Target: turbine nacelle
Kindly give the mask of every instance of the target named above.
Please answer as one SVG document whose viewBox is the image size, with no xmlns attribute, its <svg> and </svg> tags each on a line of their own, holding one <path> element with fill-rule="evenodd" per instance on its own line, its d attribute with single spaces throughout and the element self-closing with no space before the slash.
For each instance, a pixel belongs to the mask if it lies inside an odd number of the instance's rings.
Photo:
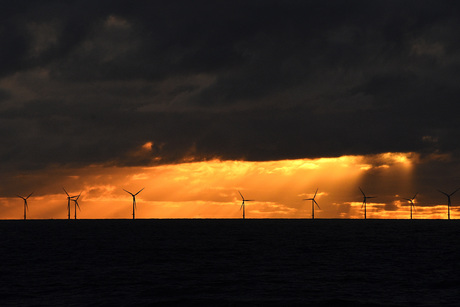
<svg viewBox="0 0 460 307">
<path fill-rule="evenodd" d="M 315 199 L 317 195 L 318 189 L 320 188 L 317 188 L 317 189 L 313 197 L 314 198 L 303 199 L 304 201 L 309 200 L 313 201 L 312 202 L 312 206 L 314 204 L 316 204 L 316 206 L 320 209 L 321 209 L 319 205 L 316 201 Z"/>
<path fill-rule="evenodd" d="M 360 187 L 359 189 L 363 195 L 363 204 L 364 206 L 367 202 L 367 199 L 377 198 L 374 196 L 366 196 L 366 195 L 362 189 Z"/>
<path fill-rule="evenodd" d="M 438 189 L 439 192 L 443 194 L 449 198 L 458 191 L 460 190 L 460 188 L 457 189 L 453 192 L 449 194 L 446 193 Z"/>
<path fill-rule="evenodd" d="M 255 200 L 245 199 L 244 196 L 240 193 L 242 192 L 238 191 L 242 199 L 244 205 L 244 202 L 249 201 L 253 201 Z"/>
<path fill-rule="evenodd" d="M 417 192 L 412 198 L 401 198 L 405 200 L 406 200 L 411 203 L 412 206 L 414 206 L 414 203 L 413 202 L 418 194 Z"/>
<path fill-rule="evenodd" d="M 76 208 L 77 206 L 80 211 L 81 211 L 80 207 L 78 203 L 78 200 L 81 195 L 81 193 L 77 196 L 72 196 L 71 198 L 77 197 L 74 199 L 70 199 L 73 201 L 74 201 Z"/>
<path fill-rule="evenodd" d="M 140 193 L 141 191 L 145 189 L 145 187 L 143 188 L 136 193 L 134 194 L 124 189 L 123 190 L 128 193 L 133 197 L 134 197 Z"/>
<path fill-rule="evenodd" d="M 66 193 L 67 197 L 69 200 L 73 198 L 77 197 L 79 196 L 70 196 L 66 190 L 65 189 L 64 187 L 63 189 L 65 193 Z"/>
<path fill-rule="evenodd" d="M 25 197 L 21 196 L 16 194 L 16 196 L 24 200 L 25 201 L 35 192 L 30 193 L 27 197 Z"/>
</svg>

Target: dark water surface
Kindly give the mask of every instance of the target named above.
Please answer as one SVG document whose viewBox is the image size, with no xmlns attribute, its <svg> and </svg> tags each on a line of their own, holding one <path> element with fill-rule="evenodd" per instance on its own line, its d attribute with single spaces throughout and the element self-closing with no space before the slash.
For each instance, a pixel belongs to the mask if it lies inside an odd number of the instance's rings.
<svg viewBox="0 0 460 307">
<path fill-rule="evenodd" d="M 31 221 L 0 221 L 0 306 L 55 305 L 108 305 L 150 305 L 281 306 L 460 306 L 460 290 L 460 221 L 432 220 L 177 220 L 49 220 Z"/>
</svg>

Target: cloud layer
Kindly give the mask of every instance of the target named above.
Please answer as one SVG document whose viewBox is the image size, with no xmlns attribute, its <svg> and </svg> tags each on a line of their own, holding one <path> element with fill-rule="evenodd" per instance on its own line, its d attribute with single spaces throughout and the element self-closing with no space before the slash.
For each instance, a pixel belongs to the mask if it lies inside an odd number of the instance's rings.
<svg viewBox="0 0 460 307">
<path fill-rule="evenodd" d="M 64 4 L 60 1 L 15 2 L 1 12 L 0 40 L 3 46 L 0 51 L 0 159 L 3 169 L 39 169 L 54 165 L 82 166 L 95 164 L 133 166 L 220 158 L 224 159 L 271 160 L 395 152 L 417 152 L 425 155 L 448 153 L 455 157 L 459 154 L 460 130 L 456 106 L 460 93 L 459 4 L 433 1 L 327 1 L 181 1 L 77 1 Z"/>
</svg>

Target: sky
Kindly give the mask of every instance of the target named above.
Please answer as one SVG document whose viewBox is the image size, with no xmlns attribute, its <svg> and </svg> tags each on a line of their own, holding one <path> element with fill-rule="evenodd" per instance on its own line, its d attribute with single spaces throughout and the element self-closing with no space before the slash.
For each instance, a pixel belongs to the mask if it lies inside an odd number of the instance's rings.
<svg viewBox="0 0 460 307">
<path fill-rule="evenodd" d="M 239 218 L 241 201 L 238 191 L 253 202 L 247 204 L 247 218 L 309 218 L 312 204 L 301 199 L 312 197 L 318 187 L 318 218 L 363 218 L 361 188 L 369 195 L 368 218 L 409 218 L 409 205 L 404 199 L 416 195 L 416 218 L 447 218 L 446 197 L 437 190 L 453 193 L 460 185 L 460 123 L 456 106 L 460 97 L 460 18 L 460 4 L 445 1 L 86 1 L 18 1 L 7 4 L 0 12 L 0 185 L 0 219 L 23 219 L 23 201 L 15 195 L 30 195 L 28 218 L 67 218 L 67 202 L 63 187 L 73 195 L 81 193 L 79 218 L 132 218 L 132 198 L 123 189 L 135 192 L 146 187 L 137 197 L 137 218 Z M 460 193 L 452 196 L 452 218 L 460 218 L 456 204 L 460 204 Z"/>
</svg>

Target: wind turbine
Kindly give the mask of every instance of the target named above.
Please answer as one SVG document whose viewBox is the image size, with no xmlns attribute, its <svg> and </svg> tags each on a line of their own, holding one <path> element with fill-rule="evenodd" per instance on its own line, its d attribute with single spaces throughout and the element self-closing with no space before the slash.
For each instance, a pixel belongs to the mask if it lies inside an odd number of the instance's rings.
<svg viewBox="0 0 460 307">
<path fill-rule="evenodd" d="M 359 186 L 359 189 L 363 195 L 363 203 L 361 208 L 365 207 L 364 208 L 364 219 L 367 219 L 367 199 L 374 198 L 376 198 L 371 196 L 366 196 L 362 189 Z"/>
<path fill-rule="evenodd" d="M 75 199 L 71 199 L 73 202 L 74 200 L 75 208 L 75 214 L 74 212 L 75 216 L 74 214 L 75 221 L 77 218 L 77 212 L 76 208 L 77 210 L 77 206 L 80 211 L 81 211 L 80 207 L 78 203 L 78 200 L 81 194 L 81 192 Z"/>
<path fill-rule="evenodd" d="M 415 206 L 413 202 L 416 197 L 418 193 L 417 193 L 411 198 L 402 198 L 410 202 L 410 217 L 412 220 L 412 214 L 413 216 L 412 209 L 415 211 Z"/>
<path fill-rule="evenodd" d="M 64 187 L 63 189 L 65 192 L 67 196 L 68 204 L 67 203 L 68 214 L 68 218 L 70 221 L 70 209 L 71 205 L 70 202 L 72 198 L 76 198 L 78 196 L 70 196 L 65 189 Z"/>
<path fill-rule="evenodd" d="M 143 188 L 136 193 L 134 194 L 124 189 L 123 190 L 131 195 L 133 199 L 133 221 L 135 218 L 135 213 L 136 205 L 136 201 L 135 196 L 139 194 L 144 188 L 145 190 L 145 187 Z"/>
<path fill-rule="evenodd" d="M 255 201 L 253 200 L 249 200 L 244 198 L 240 191 L 238 191 L 242 199 L 242 206 L 241 204 L 240 211 L 242 208 L 243 212 L 243 219 L 245 219 L 245 202 L 250 201 Z"/>
<path fill-rule="evenodd" d="M 312 219 L 314 219 L 314 209 L 316 203 L 316 206 L 320 209 L 319 205 L 318 204 L 315 199 L 316 196 L 318 191 L 318 187 L 317 189 L 313 197 L 314 198 L 304 199 L 302 200 L 311 200 L 312 202 Z"/>
<path fill-rule="evenodd" d="M 449 194 L 446 193 L 442 191 L 438 190 L 438 191 L 446 196 L 447 196 L 448 200 L 448 218 L 450 221 L 450 214 L 451 200 L 451 196 L 456 193 L 456 192 L 460 190 L 460 188 L 459 188 L 453 192 Z"/>
<path fill-rule="evenodd" d="M 28 211 L 28 207 L 27 200 L 34 192 L 30 193 L 27 197 L 25 197 L 19 195 L 15 195 L 18 197 L 24 200 L 24 220 L 26 220 L 26 211 Z"/>
</svg>

